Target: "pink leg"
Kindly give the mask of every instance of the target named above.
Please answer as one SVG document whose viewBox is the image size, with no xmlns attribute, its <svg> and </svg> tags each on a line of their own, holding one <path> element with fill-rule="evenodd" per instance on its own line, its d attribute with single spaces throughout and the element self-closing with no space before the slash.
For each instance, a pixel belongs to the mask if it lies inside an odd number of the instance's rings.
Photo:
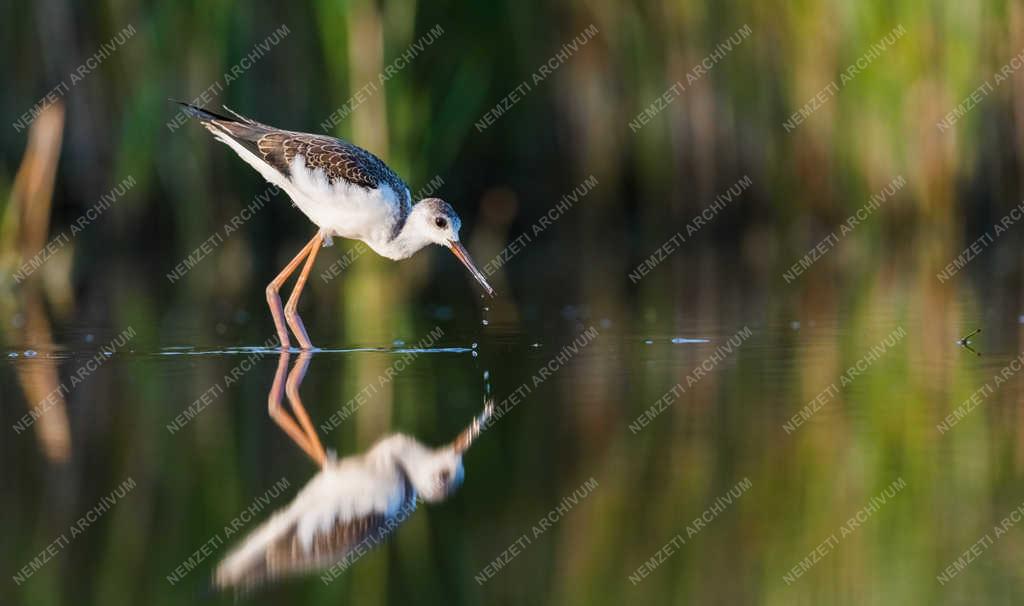
<svg viewBox="0 0 1024 606">
<path fill-rule="evenodd" d="M 313 346 L 308 336 L 303 323 L 297 312 L 298 302 L 323 241 L 322 236 L 319 232 L 310 243 L 311 248 L 309 252 L 304 266 L 284 308 L 284 314 L 288 324 L 299 342 L 301 348 L 305 350 L 312 349 Z"/>
<path fill-rule="evenodd" d="M 279 289 L 288 278 L 295 270 L 305 257 L 309 255 L 311 246 L 321 237 L 318 233 L 278 275 L 266 288 L 266 295 L 280 341 L 280 346 L 285 349 L 289 348 L 290 342 L 285 324 L 279 293 Z"/>
</svg>

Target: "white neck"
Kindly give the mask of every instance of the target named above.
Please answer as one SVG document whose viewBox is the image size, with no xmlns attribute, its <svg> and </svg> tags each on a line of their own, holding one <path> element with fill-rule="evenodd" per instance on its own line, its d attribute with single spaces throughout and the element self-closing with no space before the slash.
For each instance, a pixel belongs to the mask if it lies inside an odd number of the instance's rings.
<svg viewBox="0 0 1024 606">
<path fill-rule="evenodd" d="M 395 237 L 387 241 L 367 242 L 375 252 L 389 259 L 396 260 L 408 258 L 426 246 L 433 243 L 429 237 L 420 227 L 413 213 L 408 213 L 400 229 Z"/>
<path fill-rule="evenodd" d="M 405 434 L 398 433 L 386 437 L 377 442 L 370 450 L 369 455 L 382 461 L 393 461 L 404 465 L 407 461 L 425 457 L 432 451 L 417 440 Z"/>
<path fill-rule="evenodd" d="M 405 434 L 394 434 L 381 440 L 372 448 L 368 454 L 377 463 L 385 466 L 397 465 L 403 468 L 408 473 L 433 454 L 433 451 L 415 439 Z"/>
<path fill-rule="evenodd" d="M 410 436 L 402 434 L 394 434 L 378 442 L 368 454 L 376 464 L 384 466 L 395 465 L 402 469 L 418 494 L 430 502 L 443 495 L 436 483 L 438 470 L 455 455 L 450 449 L 431 449 Z"/>
</svg>

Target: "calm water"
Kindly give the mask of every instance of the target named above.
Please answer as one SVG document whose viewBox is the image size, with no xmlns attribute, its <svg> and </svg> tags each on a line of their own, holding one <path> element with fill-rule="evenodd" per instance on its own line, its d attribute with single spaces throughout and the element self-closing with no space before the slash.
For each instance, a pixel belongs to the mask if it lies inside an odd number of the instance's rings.
<svg viewBox="0 0 1024 606">
<path fill-rule="evenodd" d="M 751 275 L 732 264 L 679 257 L 645 280 L 673 281 L 674 300 L 619 298 L 599 284 L 563 293 L 554 274 L 482 309 L 454 269 L 443 276 L 450 289 L 412 305 L 384 298 L 371 322 L 358 321 L 363 304 L 311 292 L 302 309 L 314 343 L 330 347 L 314 355 L 300 392 L 325 446 L 343 455 L 360 452 L 388 432 L 403 431 L 432 446 L 451 440 L 492 396 L 501 414 L 465 456 L 466 483 L 445 503 L 421 506 L 387 542 L 360 558 L 331 584 L 315 574 L 266 586 L 243 603 L 721 603 L 726 604 L 1019 603 L 1021 599 L 1023 420 L 1020 416 L 1021 305 L 1015 294 L 964 281 L 940 286 L 931 273 L 881 265 L 841 288 L 822 280 L 828 269 L 788 287 L 778 275 Z M 262 346 L 273 330 L 259 290 L 215 303 L 190 294 L 166 301 L 145 290 L 149 304 L 119 311 L 130 323 L 111 326 L 102 310 L 109 298 L 91 295 L 61 321 L 30 295 L 9 315 L 1 371 L 4 462 L 3 571 L 15 580 L 2 584 L 3 603 L 184 603 L 202 596 L 214 603 L 233 603 L 233 595 L 209 593 L 211 571 L 232 545 L 291 499 L 316 470 L 267 415 L 267 396 L 280 358 Z M 976 327 L 984 330 L 970 342 L 980 357 L 955 343 Z"/>
</svg>

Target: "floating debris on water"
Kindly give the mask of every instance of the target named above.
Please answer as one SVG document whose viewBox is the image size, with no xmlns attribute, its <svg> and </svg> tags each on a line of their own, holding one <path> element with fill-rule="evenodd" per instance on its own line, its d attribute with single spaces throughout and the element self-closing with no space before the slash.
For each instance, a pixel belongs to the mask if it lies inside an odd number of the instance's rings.
<svg viewBox="0 0 1024 606">
<path fill-rule="evenodd" d="M 24 356 L 27 357 L 34 357 L 38 355 L 36 351 L 34 350 L 29 349 L 24 352 Z"/>
<path fill-rule="evenodd" d="M 972 342 L 970 338 L 982 332 L 982 328 L 978 328 L 967 335 L 956 341 L 959 346 L 972 352 L 981 357 L 981 353 L 974 349 L 971 345 Z"/>
<path fill-rule="evenodd" d="M 958 345 L 969 351 L 973 352 L 981 356 L 981 352 L 972 347 L 971 346 L 971 338 L 981 332 L 981 329 L 975 329 L 971 334 L 965 337 L 961 337 L 956 341 L 956 345 Z"/>
</svg>

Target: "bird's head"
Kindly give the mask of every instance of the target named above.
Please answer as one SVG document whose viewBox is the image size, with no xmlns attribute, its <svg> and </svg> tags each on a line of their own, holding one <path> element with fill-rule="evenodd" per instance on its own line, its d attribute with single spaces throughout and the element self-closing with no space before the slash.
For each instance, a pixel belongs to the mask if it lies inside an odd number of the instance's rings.
<svg viewBox="0 0 1024 606">
<path fill-rule="evenodd" d="M 427 198 L 417 203 L 413 208 L 409 218 L 420 237 L 432 243 L 446 247 L 461 261 L 489 295 L 493 296 L 494 292 L 485 277 L 475 265 L 466 249 L 460 242 L 459 233 L 461 226 L 461 220 L 459 216 L 449 203 L 437 198 Z"/>
<path fill-rule="evenodd" d="M 440 448 L 410 464 L 406 463 L 410 481 L 425 501 L 433 503 L 442 501 L 454 492 L 462 483 L 464 476 L 464 471 L 461 454 L 451 448 Z"/>
</svg>

